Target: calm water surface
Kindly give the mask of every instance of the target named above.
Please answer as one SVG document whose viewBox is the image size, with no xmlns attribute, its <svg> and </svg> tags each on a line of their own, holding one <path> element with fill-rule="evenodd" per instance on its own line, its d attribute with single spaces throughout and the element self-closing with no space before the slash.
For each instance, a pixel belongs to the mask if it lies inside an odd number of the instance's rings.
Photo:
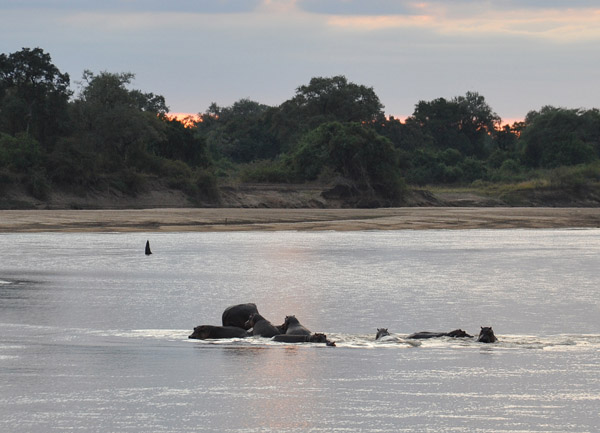
<svg viewBox="0 0 600 433">
<path fill-rule="evenodd" d="M 84 234 L 1 234 L 0 240 L 0 432 L 122 432 L 600 432 L 600 230 L 435 230 L 425 231 L 292 233 L 288 232 Z M 194 325 L 220 323 L 221 313 L 228 305 L 254 301 L 263 315 L 278 324 L 291 313 L 313 331 L 327 333 L 338 346 L 280 344 L 257 338 L 210 341 L 187 340 Z M 460 327 L 475 335 L 481 326 L 492 326 L 501 342 L 489 346 L 466 339 L 406 340 L 407 334 L 421 330 L 446 331 Z M 385 342 L 373 341 L 377 327 L 388 327 L 393 336 Z M 154 254 L 148 257 L 142 253 L 149 238 Z"/>
</svg>

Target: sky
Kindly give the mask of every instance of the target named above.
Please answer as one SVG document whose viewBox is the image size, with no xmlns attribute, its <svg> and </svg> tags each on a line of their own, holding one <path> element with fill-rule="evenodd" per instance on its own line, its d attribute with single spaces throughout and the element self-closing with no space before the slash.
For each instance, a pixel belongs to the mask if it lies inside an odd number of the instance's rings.
<svg viewBox="0 0 600 433">
<path fill-rule="evenodd" d="M 0 0 L 0 52 L 6 54 L 38 46 L 51 55 L 53 63 L 63 72 L 68 72 L 75 92 L 84 70 L 133 73 L 136 77 L 132 87 L 164 96 L 171 112 L 197 113 L 206 111 L 212 102 L 226 107 L 245 97 L 273 107 L 293 97 L 298 87 L 309 83 L 311 78 L 343 75 L 351 82 L 373 88 L 383 104 L 385 113 L 401 118 L 411 115 L 417 102 L 463 95 L 468 91 L 478 92 L 505 122 L 521 119 L 530 111 L 549 105 L 570 108 L 600 108 L 600 2 L 596 0 L 171 0 Z"/>
</svg>

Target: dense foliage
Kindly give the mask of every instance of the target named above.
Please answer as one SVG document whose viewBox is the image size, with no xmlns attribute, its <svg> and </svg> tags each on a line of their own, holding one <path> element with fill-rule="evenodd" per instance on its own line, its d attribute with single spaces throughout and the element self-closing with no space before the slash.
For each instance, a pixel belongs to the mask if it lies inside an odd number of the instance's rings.
<svg viewBox="0 0 600 433">
<path fill-rule="evenodd" d="M 578 171 L 596 178 L 600 148 L 600 112 L 596 109 L 571 109 L 547 106 L 528 113 L 523 122 L 502 126 L 500 118 L 477 92 L 468 92 L 463 96 L 418 102 L 412 115 L 403 121 L 384 114 L 383 106 L 372 88 L 352 83 L 342 76 L 312 78 L 308 84 L 299 86 L 292 97 L 278 106 L 269 106 L 247 99 L 241 99 L 228 108 L 213 103 L 191 126 L 170 118 L 163 96 L 132 89 L 134 74 L 84 71 L 78 93 L 71 92 L 70 77 L 52 64 L 50 56 L 39 48 L 23 50 L 0 56 L 0 193 L 3 186 L 21 184 L 37 197 L 43 199 L 55 188 L 84 192 L 88 190 L 113 188 L 128 194 L 136 194 L 152 179 L 182 190 L 197 199 L 217 200 L 217 178 L 239 177 L 242 181 L 265 182 L 343 182 L 361 194 L 382 197 L 389 203 L 400 203 L 406 185 L 465 185 L 474 182 L 505 182 L 526 180 L 541 170 L 568 166 L 589 167 Z"/>
</svg>

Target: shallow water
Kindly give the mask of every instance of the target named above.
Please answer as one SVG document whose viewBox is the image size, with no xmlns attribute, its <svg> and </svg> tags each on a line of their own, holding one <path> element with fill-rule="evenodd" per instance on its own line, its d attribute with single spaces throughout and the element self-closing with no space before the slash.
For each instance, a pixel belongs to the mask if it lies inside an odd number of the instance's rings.
<svg viewBox="0 0 600 433">
<path fill-rule="evenodd" d="M 350 431 L 381 432 L 598 432 L 600 399 L 600 297 L 599 284 L 600 230 L 486 230 L 452 231 L 427 231 L 298 233 L 294 232 L 134 234 L 2 234 L 0 259 L 0 432 L 88 431 L 180 432 L 187 431 L 259 432 Z M 315 344 L 289 345 L 258 338 L 204 341 L 186 339 L 195 325 L 218 324 L 225 307 L 240 302 L 256 302 L 262 314 L 277 324 L 290 313 L 315 332 L 326 332 L 337 348 Z M 468 339 L 407 340 L 406 335 L 419 330 L 446 331 L 460 327 L 475 335 L 480 326 L 493 326 L 500 342 L 487 345 Z M 381 342 L 374 339 L 377 327 L 388 327 L 393 336 Z M 148 238 L 155 253 L 147 258 L 142 252 Z"/>
</svg>

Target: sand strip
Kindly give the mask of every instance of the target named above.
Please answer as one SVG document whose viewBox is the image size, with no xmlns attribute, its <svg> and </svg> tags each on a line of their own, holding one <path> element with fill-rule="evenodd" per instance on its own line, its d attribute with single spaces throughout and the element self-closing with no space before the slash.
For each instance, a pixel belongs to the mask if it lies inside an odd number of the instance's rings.
<svg viewBox="0 0 600 433">
<path fill-rule="evenodd" d="M 156 232 L 179 231 L 313 230 L 335 230 L 339 231 L 364 230 L 440 229 L 515 228 L 600 228 L 600 208 L 518 208 L 496 207 L 489 208 L 473 207 L 411 207 L 406 208 L 358 209 L 256 209 L 222 208 L 202 209 L 192 208 L 125 210 L 8 210 L 0 211 L 0 232 L 120 232 L 133 231 Z"/>
</svg>

